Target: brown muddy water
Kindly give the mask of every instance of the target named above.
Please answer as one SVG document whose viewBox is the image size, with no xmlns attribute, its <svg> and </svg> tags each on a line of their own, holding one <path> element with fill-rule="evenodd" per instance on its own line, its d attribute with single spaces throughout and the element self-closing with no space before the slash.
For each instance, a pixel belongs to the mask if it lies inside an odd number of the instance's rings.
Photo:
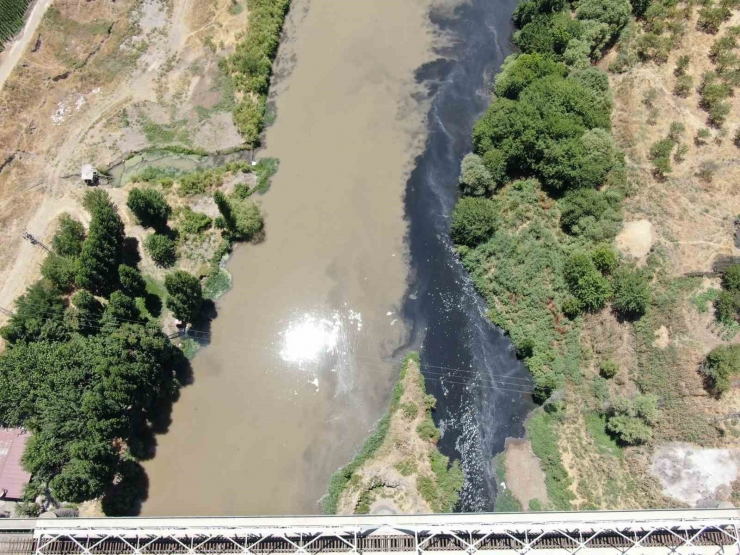
<svg viewBox="0 0 740 555">
<path fill-rule="evenodd" d="M 159 437 L 155 458 L 145 464 L 150 483 L 142 515 L 213 515 L 316 513 L 332 472 L 349 460 L 386 407 L 397 368 L 391 357 L 409 335 L 399 314 L 408 278 L 404 212 L 405 183 L 425 140 L 427 95 L 414 81 L 415 70 L 434 58 L 435 32 L 429 20 L 430 0 L 294 0 L 279 57 L 276 93 L 277 121 L 267 132 L 267 153 L 282 162 L 271 189 L 261 200 L 266 219 L 266 239 L 262 244 L 240 246 L 228 266 L 234 277 L 234 289 L 218 302 L 218 317 L 213 321 L 211 342 L 193 360 L 194 383 L 185 388 L 174 408 L 169 432 Z"/>
</svg>

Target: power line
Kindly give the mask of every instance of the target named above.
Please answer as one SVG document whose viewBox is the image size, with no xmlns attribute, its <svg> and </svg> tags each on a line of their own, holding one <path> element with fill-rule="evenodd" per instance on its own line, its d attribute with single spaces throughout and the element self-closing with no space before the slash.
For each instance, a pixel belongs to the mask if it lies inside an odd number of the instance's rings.
<svg viewBox="0 0 740 555">
<path fill-rule="evenodd" d="M 524 394 L 532 394 L 533 390 L 525 389 L 533 385 L 532 381 L 526 378 L 497 374 L 482 375 L 479 371 L 468 369 L 435 366 L 437 365 L 419 364 L 420 368 L 424 370 L 425 379 L 427 379 L 441 383 L 479 387 Z M 391 363 L 381 358 L 352 353 L 356 363 L 360 366 L 373 366 L 377 367 L 386 366 Z M 102 330 L 103 328 L 97 319 L 78 315 L 77 317 L 84 322 L 83 327 L 91 329 Z M 146 324 L 148 321 L 111 317 L 112 321 Z M 44 316 L 39 319 L 48 321 L 57 320 L 59 315 L 52 311 L 47 311 L 40 314 L 51 314 L 55 316 Z M 260 343 L 264 346 L 274 347 L 275 343 L 260 342 L 252 340 L 252 346 Z M 437 371 L 441 369 L 448 370 L 453 374 Z M 193 331 L 191 330 L 184 334 L 186 338 Z M 210 332 L 198 332 L 210 336 Z M 8 310 L 0 307 L 1 312 Z M 519 383 L 514 380 L 519 380 L 526 383 Z M 462 372 L 464 375 L 455 375 Z M 456 381 L 458 380 L 471 380 L 469 381 Z"/>
</svg>

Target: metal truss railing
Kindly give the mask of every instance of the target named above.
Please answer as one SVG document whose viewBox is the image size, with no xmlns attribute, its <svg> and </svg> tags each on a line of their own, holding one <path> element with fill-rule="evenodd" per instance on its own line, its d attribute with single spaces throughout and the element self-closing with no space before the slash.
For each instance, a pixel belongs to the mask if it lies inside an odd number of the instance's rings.
<svg viewBox="0 0 740 555">
<path fill-rule="evenodd" d="M 469 555 L 495 553 L 527 554 L 531 551 L 568 554 L 584 553 L 615 554 L 740 554 L 740 510 L 716 510 L 712 511 L 655 511 L 637 512 L 435 515 L 344 517 L 211 518 L 129 519 L 57 519 L 36 521 L 33 534 L 35 555 L 95 555 L 222 554 L 263 555 L 274 554 L 315 555 L 326 553 L 360 554 L 413 553 L 418 555 L 442 551 Z"/>
</svg>

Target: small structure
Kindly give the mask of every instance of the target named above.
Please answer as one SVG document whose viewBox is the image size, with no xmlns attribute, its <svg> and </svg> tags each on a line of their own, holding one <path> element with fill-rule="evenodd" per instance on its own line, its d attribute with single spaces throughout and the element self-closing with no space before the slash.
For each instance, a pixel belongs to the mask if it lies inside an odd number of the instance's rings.
<svg viewBox="0 0 740 555">
<path fill-rule="evenodd" d="M 30 481 L 31 475 L 22 468 L 21 461 L 27 439 L 30 437 L 30 433 L 19 428 L 0 428 L 0 492 L 2 499 L 13 500 L 21 500 L 24 486 Z"/>
<path fill-rule="evenodd" d="M 81 179 L 89 186 L 97 185 L 99 179 L 99 175 L 97 169 L 90 164 L 82 165 L 81 172 Z"/>
</svg>

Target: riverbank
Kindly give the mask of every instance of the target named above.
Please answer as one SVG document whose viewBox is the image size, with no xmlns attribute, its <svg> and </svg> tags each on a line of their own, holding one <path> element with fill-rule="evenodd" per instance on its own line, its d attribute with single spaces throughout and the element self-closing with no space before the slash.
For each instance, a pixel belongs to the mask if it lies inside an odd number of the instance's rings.
<svg viewBox="0 0 740 555">
<path fill-rule="evenodd" d="M 322 508 L 325 514 L 406 514 L 440 512 L 450 512 L 457 504 L 464 479 L 458 462 L 452 463 L 435 448 L 440 434 L 431 417 L 436 403 L 435 397 L 426 394 L 425 381 L 419 367 L 420 361 L 418 353 L 411 353 L 404 359 L 389 408 L 351 463 L 336 472 L 331 478 L 327 495 L 322 500 Z"/>
<path fill-rule="evenodd" d="M 464 195 L 453 214 L 452 231 L 461 259 L 488 303 L 490 319 L 507 331 L 535 380 L 535 394 L 542 405 L 527 421 L 527 437 L 544 470 L 548 499 L 529 508 L 582 509 L 650 508 L 681 505 L 708 506 L 736 498 L 737 476 L 698 462 L 715 458 L 734 460 L 740 449 L 728 410 L 737 404 L 737 391 L 725 384 L 725 393 L 712 391 L 711 370 L 704 361 L 710 349 L 735 344 L 735 310 L 717 302 L 715 318 L 710 302 L 720 294 L 717 285 L 734 260 L 733 222 L 739 206 L 724 192 L 735 177 L 730 165 L 716 161 L 733 157 L 736 147 L 728 141 L 737 124 L 726 116 L 737 108 L 728 96 L 735 85 L 729 73 L 737 66 L 733 26 L 738 16 L 727 6 L 642 3 L 638 21 L 629 16 L 636 3 L 611 2 L 609 16 L 583 0 L 573 14 L 563 7 L 552 13 L 535 0 L 528 0 L 517 9 L 515 41 L 522 53 L 509 59 L 496 80 L 494 102 L 474 130 L 474 153 L 464 159 L 460 180 Z M 598 23 L 608 33 L 599 44 L 586 30 Z M 696 94 L 692 90 L 692 77 L 706 71 Z M 562 29 L 569 39 L 560 46 L 554 35 Z M 514 491 L 514 499 L 532 498 L 526 491 Z M 723 370 L 728 376 L 740 370 L 731 364 Z M 507 475 L 514 467 L 499 460 Z M 678 461 L 693 457 L 686 468 Z M 705 271 L 706 278 L 690 277 Z M 718 62 L 725 55 L 729 65 Z"/>
<path fill-rule="evenodd" d="M 250 196 L 266 192 L 279 164 L 274 159 L 234 160 L 218 165 L 188 153 L 207 153 L 208 136 L 192 136 L 191 129 L 236 128 L 230 118 L 240 119 L 234 94 L 251 95 L 264 105 L 267 87 L 236 91 L 233 83 L 268 79 L 288 4 L 266 14 L 264 4 L 224 2 L 210 7 L 149 3 L 116 6 L 124 15 L 104 30 L 95 6 L 83 15 L 62 1 L 54 5 L 42 21 L 36 47 L 25 56 L 54 58 L 70 67 L 46 93 L 46 99 L 67 95 L 82 83 L 90 87 L 116 66 L 115 82 L 120 89 L 114 103 L 83 110 L 98 95 L 106 95 L 110 82 L 102 83 L 87 96 L 77 93 L 74 112 L 63 99 L 51 119 L 53 126 L 82 130 L 53 163 L 54 172 L 41 208 L 59 194 L 66 201 L 56 203 L 54 215 L 41 209 L 34 217 L 44 229 L 30 245 L 45 242 L 52 246 L 41 267 L 42 276 L 16 302 L 16 311 L 1 332 L 8 348 L 0 357 L 2 379 L 40 400 L 56 389 L 69 405 L 15 411 L 18 400 L 9 390 L 0 401 L 3 426 L 27 426 L 33 432 L 23 460 L 33 479 L 19 508 L 28 516 L 69 501 L 94 514 L 134 514 L 147 496 L 147 479 L 139 461 L 150 457 L 155 446 L 154 435 L 167 429 L 153 421 L 167 416 L 182 386 L 194 381 L 189 365 L 167 337 L 177 333 L 176 319 L 199 327 L 215 317 L 213 301 L 225 293 L 233 281 L 223 265 L 235 242 L 264 238 L 262 216 Z M 0 94 L 5 110 L 27 116 L 33 109 L 23 92 L 46 71 L 25 64 Z M 113 177 L 102 171 L 95 188 L 82 187 L 74 160 L 105 168 L 107 159 L 128 159 L 132 171 Z M 0 172 L 5 191 L 14 189 L 31 153 L 11 152 Z M 8 300 L 21 284 L 37 279 L 39 273 L 18 260 L 2 291 Z M 34 382 L 15 374 L 16 361 L 45 349 L 55 353 L 56 364 L 27 365 Z M 257 71 L 229 65 L 246 50 L 267 60 Z M 176 343 L 188 357 L 210 336 L 202 330 Z M 218 137 L 223 151 L 245 150 L 235 132 Z M 265 111 L 252 116 L 248 148 L 256 146 Z M 106 356 L 119 357 L 120 367 L 104 371 L 91 367 Z M 55 440 L 69 446 L 51 460 L 42 452 Z M 64 435 L 81 426 L 91 432 L 76 443 Z M 80 65 L 73 58 L 85 55 L 90 40 L 102 33 L 102 38 Z M 121 96 L 121 89 L 146 81 L 149 87 L 134 87 L 138 98 Z M 186 37 L 181 33 L 205 18 L 211 20 Z M 117 352 L 125 336 L 135 355 Z M 39 143 L 36 154 L 51 157 L 46 141 Z M 240 18 L 250 26 L 246 34 L 234 26 Z M 97 395 L 105 397 L 93 407 L 84 404 Z M 131 356 L 143 357 L 135 369 L 129 367 Z M 54 425 L 59 419 L 69 422 L 64 431 Z M 63 36 L 68 46 L 62 54 L 58 42 Z M 79 185 L 60 191 L 62 181 Z M 220 49 L 210 47 L 217 31 Z M 155 84 L 146 74 L 158 68 Z M 58 383 L 79 384 L 69 391 Z M 137 144 L 146 155 L 135 157 Z M 113 41 L 119 50 L 107 51 Z M 142 31 L 149 42 L 133 32 Z"/>
</svg>

